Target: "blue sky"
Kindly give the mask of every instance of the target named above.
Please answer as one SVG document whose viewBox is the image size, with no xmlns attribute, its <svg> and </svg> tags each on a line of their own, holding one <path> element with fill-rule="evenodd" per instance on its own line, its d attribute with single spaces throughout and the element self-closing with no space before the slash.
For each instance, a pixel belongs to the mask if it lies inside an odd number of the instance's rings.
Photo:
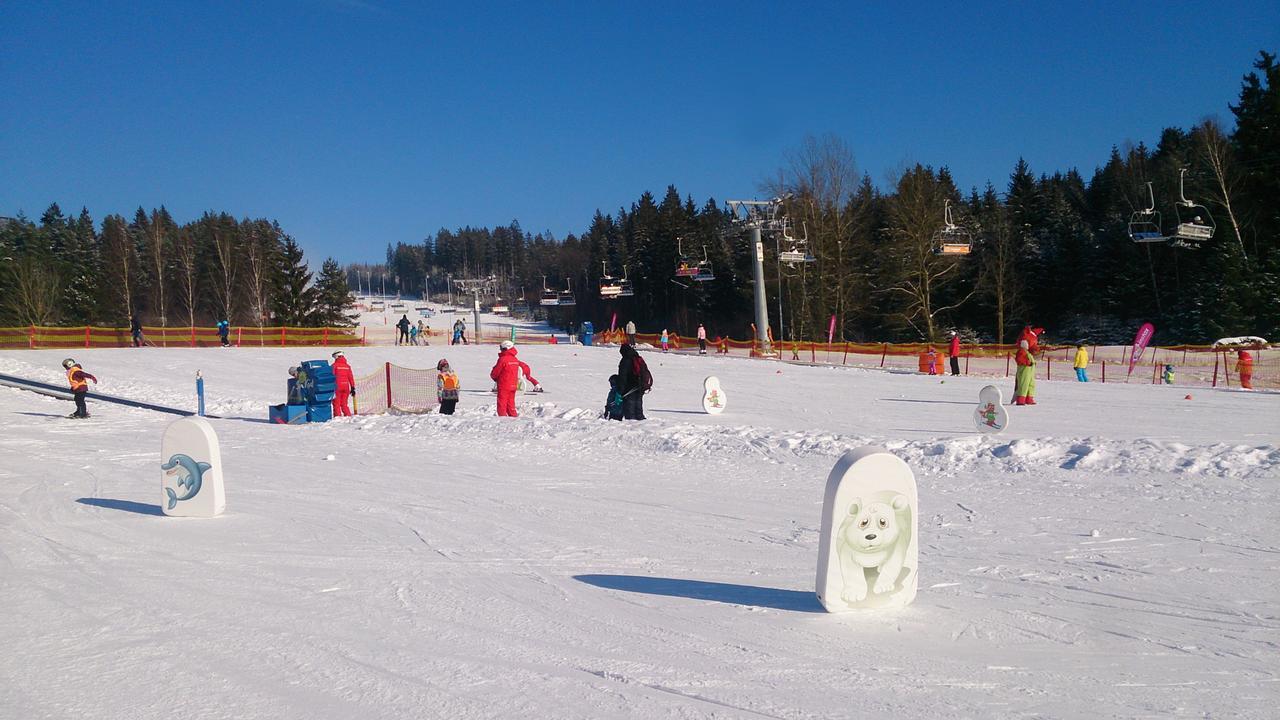
<svg viewBox="0 0 1280 720">
<path fill-rule="evenodd" d="M 1280 5 L 1274 2 L 1184 3 L 393 3 L 380 0 L 268 1 L 257 3 L 0 3 L 0 214 L 38 216 L 52 200 L 71 213 L 86 205 L 94 217 L 164 204 L 182 222 L 210 209 L 278 219 L 313 259 L 379 260 L 388 242 L 415 242 L 442 227 L 500 225 L 517 218 L 528 231 L 582 232 L 597 208 L 607 212 L 672 184 L 697 200 L 751 197 L 807 135 L 834 133 L 850 144 L 860 168 L 883 186 L 888 173 L 911 162 L 948 166 L 962 188 L 1004 183 L 1019 155 L 1038 173 L 1078 167 L 1088 175 L 1118 143 L 1156 140 L 1163 126 L 1189 126 L 1212 114 L 1230 124 L 1228 107 L 1259 49 L 1280 50 Z"/>
</svg>

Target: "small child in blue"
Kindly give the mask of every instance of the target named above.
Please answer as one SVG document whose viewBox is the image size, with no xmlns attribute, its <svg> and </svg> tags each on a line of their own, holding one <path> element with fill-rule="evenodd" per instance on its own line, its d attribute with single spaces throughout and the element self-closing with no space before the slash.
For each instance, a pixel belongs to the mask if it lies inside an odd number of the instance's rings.
<svg viewBox="0 0 1280 720">
<path fill-rule="evenodd" d="M 623 402 L 624 398 L 619 386 L 619 378 L 616 374 L 609 377 L 610 389 L 607 398 L 603 417 L 612 420 L 623 420 Z"/>
<path fill-rule="evenodd" d="M 1170 364 L 1166 364 L 1163 370 L 1162 377 L 1164 384 L 1172 385 L 1175 380 L 1175 368 Z"/>
</svg>

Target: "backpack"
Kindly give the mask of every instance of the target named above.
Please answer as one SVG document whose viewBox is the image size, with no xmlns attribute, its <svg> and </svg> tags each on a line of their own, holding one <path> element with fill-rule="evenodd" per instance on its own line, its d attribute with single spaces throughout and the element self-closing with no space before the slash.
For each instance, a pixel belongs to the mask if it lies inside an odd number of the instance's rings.
<svg viewBox="0 0 1280 720">
<path fill-rule="evenodd" d="M 653 378 L 643 358 L 637 354 L 633 360 L 633 371 L 639 382 L 639 387 L 642 392 L 647 392 L 651 390 L 653 385 Z"/>
</svg>

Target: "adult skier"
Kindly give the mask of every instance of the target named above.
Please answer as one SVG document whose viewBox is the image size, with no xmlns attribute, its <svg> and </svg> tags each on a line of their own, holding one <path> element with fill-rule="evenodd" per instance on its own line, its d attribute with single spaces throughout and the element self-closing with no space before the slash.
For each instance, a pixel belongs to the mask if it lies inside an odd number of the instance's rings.
<svg viewBox="0 0 1280 720">
<path fill-rule="evenodd" d="M 133 346 L 134 347 L 141 347 L 143 344 L 143 335 L 140 320 L 136 314 L 132 314 L 131 319 L 130 328 Z"/>
<path fill-rule="evenodd" d="M 332 402 L 332 417 L 347 416 L 353 416 L 352 412 L 348 405 L 348 398 L 355 395 L 354 378 L 352 370 L 342 351 L 335 351 L 332 355 L 333 360 L 332 367 L 336 387 Z"/>
<path fill-rule="evenodd" d="M 950 333 L 950 339 L 948 351 L 950 362 L 951 376 L 960 376 L 959 356 L 960 352 L 960 340 L 957 331 L 953 330 Z"/>
<path fill-rule="evenodd" d="M 624 331 L 626 336 L 626 342 L 629 344 L 634 344 L 636 340 L 636 326 L 633 321 L 629 320 L 625 325 Z"/>
<path fill-rule="evenodd" d="M 651 389 L 653 380 L 644 360 L 631 344 L 623 344 L 620 349 L 621 358 L 618 371 L 618 384 L 623 396 L 623 418 L 631 420 L 645 420 L 643 409 L 643 394 Z"/>
<path fill-rule="evenodd" d="M 409 328 L 411 324 L 405 313 L 398 322 L 396 326 L 398 330 L 396 345 L 408 344 L 409 340 Z"/>
<path fill-rule="evenodd" d="M 95 385 L 99 382 L 96 377 L 84 371 L 80 365 L 73 358 L 67 358 L 62 361 L 62 365 L 66 371 L 67 377 L 76 407 L 75 411 L 69 417 L 79 419 L 84 419 L 90 417 L 85 402 L 88 389 L 88 381 L 92 381 Z"/>
<path fill-rule="evenodd" d="M 501 342 L 498 359 L 491 371 L 491 379 L 497 383 L 497 414 L 501 417 L 518 417 L 515 402 L 515 394 L 518 388 L 521 372 L 534 386 L 536 391 L 541 392 L 540 384 L 532 376 L 529 366 L 518 359 L 514 343 L 509 340 Z"/>
</svg>

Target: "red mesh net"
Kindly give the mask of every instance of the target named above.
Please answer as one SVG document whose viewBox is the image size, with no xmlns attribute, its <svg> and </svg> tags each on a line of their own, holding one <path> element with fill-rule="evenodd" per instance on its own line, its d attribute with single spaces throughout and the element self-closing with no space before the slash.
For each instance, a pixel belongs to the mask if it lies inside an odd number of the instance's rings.
<svg viewBox="0 0 1280 720">
<path fill-rule="evenodd" d="M 391 410 L 408 413 L 424 413 L 432 411 L 438 404 L 436 381 L 438 373 L 433 369 L 422 369 L 406 368 L 387 363 L 376 372 L 356 379 L 356 413 L 360 415 L 382 414 Z"/>
</svg>

